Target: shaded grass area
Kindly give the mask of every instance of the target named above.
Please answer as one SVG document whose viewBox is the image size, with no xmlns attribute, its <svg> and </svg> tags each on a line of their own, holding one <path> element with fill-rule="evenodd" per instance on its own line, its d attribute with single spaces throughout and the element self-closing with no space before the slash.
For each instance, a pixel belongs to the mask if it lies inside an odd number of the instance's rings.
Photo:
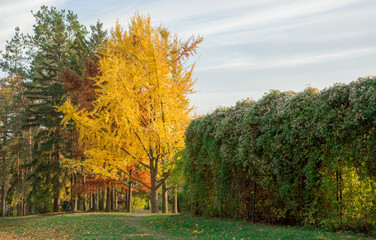
<svg viewBox="0 0 376 240">
<path fill-rule="evenodd" d="M 339 233 L 327 232 L 319 230 L 307 230 L 295 227 L 291 227 L 269 226 L 229 220 L 214 219 L 202 217 L 192 217 L 188 214 L 170 215 L 152 215 L 148 213 L 136 213 L 132 214 L 124 213 L 75 213 L 73 214 L 49 215 L 40 215 L 21 217 L 14 217 L 0 218 L 0 236 L 15 236 L 26 239 L 135 239 L 373 239 L 363 235 L 348 233 Z"/>
</svg>

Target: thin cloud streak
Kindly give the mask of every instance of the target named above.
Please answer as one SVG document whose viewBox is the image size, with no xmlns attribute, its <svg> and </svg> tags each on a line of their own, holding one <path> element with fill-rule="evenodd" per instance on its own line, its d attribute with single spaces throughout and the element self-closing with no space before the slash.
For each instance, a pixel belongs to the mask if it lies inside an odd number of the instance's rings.
<svg viewBox="0 0 376 240">
<path fill-rule="evenodd" d="M 278 42 L 281 41 L 303 41 L 307 42 L 320 41 L 328 41 L 370 35 L 375 35 L 374 31 L 370 31 L 369 26 L 365 25 L 360 26 L 349 31 L 346 29 L 335 31 L 334 27 L 328 26 L 328 22 L 336 25 L 340 23 L 342 24 L 345 22 L 349 24 L 354 23 L 353 18 L 364 19 L 365 22 L 373 15 L 376 10 L 376 4 L 373 8 L 345 10 L 335 14 L 328 14 L 322 15 L 318 18 L 313 16 L 309 17 L 306 17 L 304 21 L 293 21 L 285 24 L 281 23 L 277 25 L 275 24 L 271 24 L 262 28 L 248 29 L 233 32 L 230 34 L 222 34 L 220 38 L 213 38 L 211 46 L 228 47 L 236 45 L 258 43 L 268 41 Z M 312 29 L 320 27 L 318 26 L 327 26 L 319 32 L 312 31 Z"/>
<path fill-rule="evenodd" d="M 360 57 L 362 56 L 371 55 L 376 53 L 376 47 L 374 48 L 368 48 L 358 49 L 336 52 L 320 54 L 316 54 L 295 56 L 287 56 L 283 59 L 265 60 L 261 62 L 258 60 L 253 60 L 245 58 L 241 58 L 227 61 L 228 63 L 196 69 L 199 71 L 203 71 L 223 69 L 264 69 L 283 68 L 287 68 L 296 67 L 309 64 L 314 64 L 326 62 L 331 61 L 335 61 L 347 59 Z"/>
<path fill-rule="evenodd" d="M 283 21 L 305 17 L 323 13 L 342 8 L 354 3 L 354 0 L 345 0 L 336 2 L 330 1 L 318 1 L 287 2 L 282 2 L 274 4 L 272 8 L 270 6 L 255 10 L 251 8 L 247 9 L 250 11 L 239 15 L 235 14 L 236 12 L 228 17 L 224 17 L 192 26 L 185 32 L 192 33 L 197 32 L 206 36 L 214 34 L 247 29 L 265 24 L 271 25 L 274 24 L 279 24 Z"/>
</svg>

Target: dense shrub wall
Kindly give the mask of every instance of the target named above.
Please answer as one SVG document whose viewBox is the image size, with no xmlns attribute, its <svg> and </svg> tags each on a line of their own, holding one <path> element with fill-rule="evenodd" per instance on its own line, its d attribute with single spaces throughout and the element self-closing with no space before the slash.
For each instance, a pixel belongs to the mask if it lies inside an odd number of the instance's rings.
<svg viewBox="0 0 376 240">
<path fill-rule="evenodd" d="M 230 108 L 219 108 L 212 113 L 192 121 L 186 132 L 186 150 L 185 169 L 186 187 L 191 197 L 191 204 L 195 213 L 213 216 L 252 219 L 274 223 L 307 224 L 335 229 L 340 228 L 364 230 L 373 230 L 376 224 L 376 78 L 369 77 L 358 80 L 349 84 L 337 84 L 321 91 L 311 88 L 299 93 L 290 92 L 271 91 L 256 102 L 248 100 L 242 101 Z"/>
</svg>

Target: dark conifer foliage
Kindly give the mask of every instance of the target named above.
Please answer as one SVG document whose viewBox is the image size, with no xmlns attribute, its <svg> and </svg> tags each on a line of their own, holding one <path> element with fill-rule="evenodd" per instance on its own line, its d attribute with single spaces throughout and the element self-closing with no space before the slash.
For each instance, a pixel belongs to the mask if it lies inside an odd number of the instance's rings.
<svg viewBox="0 0 376 240">
<path fill-rule="evenodd" d="M 90 27 L 90 32 L 78 21 L 78 17 L 71 11 L 59 10 L 54 7 L 42 6 L 39 11 L 32 13 L 35 20 L 32 34 L 24 36 L 17 27 L 14 37 L 7 44 L 4 52 L 0 52 L 0 69 L 8 75 L 1 80 L 0 99 L 1 134 L 0 145 L 0 199 L 0 215 L 23 215 L 29 212 L 39 212 L 60 211 L 63 204 L 59 202 L 71 194 L 72 190 L 66 187 L 69 181 L 73 182 L 81 177 L 74 176 L 62 166 L 62 159 L 78 153 L 77 135 L 73 130 L 73 126 L 68 124 L 67 128 L 63 128 L 60 124 L 62 113 L 57 111 L 57 107 L 62 104 L 67 96 L 81 103 L 83 107 L 89 106 L 91 101 L 95 98 L 91 77 L 95 77 L 98 73 L 98 59 L 96 52 L 106 38 L 107 32 L 103 30 L 103 24 L 98 21 L 95 25 Z"/>
<path fill-rule="evenodd" d="M 28 58 L 26 52 L 27 39 L 20 31 L 18 27 L 15 30 L 15 34 L 11 40 L 7 42 L 4 52 L 0 54 L 0 67 L 7 75 L 5 78 L 1 79 L 0 98 L 1 135 L 1 175 L 0 195 L 1 197 L 1 215 L 5 216 L 7 203 L 12 202 L 11 209 L 17 212 L 18 215 L 23 215 L 25 212 L 28 188 L 27 179 L 29 172 L 25 165 L 30 159 L 27 154 L 29 149 L 27 142 L 29 136 L 27 132 L 23 131 L 21 127 L 21 114 L 24 108 L 24 100 L 22 96 L 23 88 L 22 84 L 27 76 L 28 70 Z"/>
<path fill-rule="evenodd" d="M 50 198 L 54 198 L 53 209 L 55 212 L 59 212 L 59 201 L 62 188 L 68 179 L 68 173 L 61 168 L 61 157 L 67 149 L 70 144 L 63 137 L 63 130 L 60 124 L 62 118 L 61 114 L 56 110 L 56 106 L 62 105 L 66 91 L 62 85 L 61 73 L 64 66 L 71 66 L 81 70 L 81 63 L 86 51 L 85 37 L 87 33 L 86 28 L 78 22 L 77 16 L 70 11 L 66 12 L 63 10 L 59 11 L 53 7 L 49 8 L 44 5 L 39 11 L 33 14 L 35 18 L 36 22 L 33 27 L 34 33 L 30 36 L 31 58 L 30 81 L 24 83 L 25 89 L 25 96 L 29 101 L 26 111 L 28 126 L 40 128 L 35 140 L 33 163 L 35 167 L 32 186 L 32 195 L 39 211 L 44 213 L 51 210 Z"/>
</svg>

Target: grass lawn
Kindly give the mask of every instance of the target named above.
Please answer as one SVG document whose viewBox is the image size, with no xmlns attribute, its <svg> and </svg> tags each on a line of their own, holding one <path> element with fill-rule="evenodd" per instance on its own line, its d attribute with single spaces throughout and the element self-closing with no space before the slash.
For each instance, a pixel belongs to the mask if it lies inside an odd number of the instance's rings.
<svg viewBox="0 0 376 240">
<path fill-rule="evenodd" d="M 254 225 L 244 222 L 228 220 L 213 219 L 202 217 L 192 217 L 188 214 L 168 215 L 159 214 L 153 215 L 143 212 L 130 214 L 120 213 L 78 213 L 54 215 L 38 215 L 22 217 L 12 217 L 0 218 L 0 239 L 371 239 L 363 235 L 359 235 L 348 233 L 336 233 L 317 230 L 307 230 L 295 227 L 282 227 L 278 226 Z"/>
</svg>

